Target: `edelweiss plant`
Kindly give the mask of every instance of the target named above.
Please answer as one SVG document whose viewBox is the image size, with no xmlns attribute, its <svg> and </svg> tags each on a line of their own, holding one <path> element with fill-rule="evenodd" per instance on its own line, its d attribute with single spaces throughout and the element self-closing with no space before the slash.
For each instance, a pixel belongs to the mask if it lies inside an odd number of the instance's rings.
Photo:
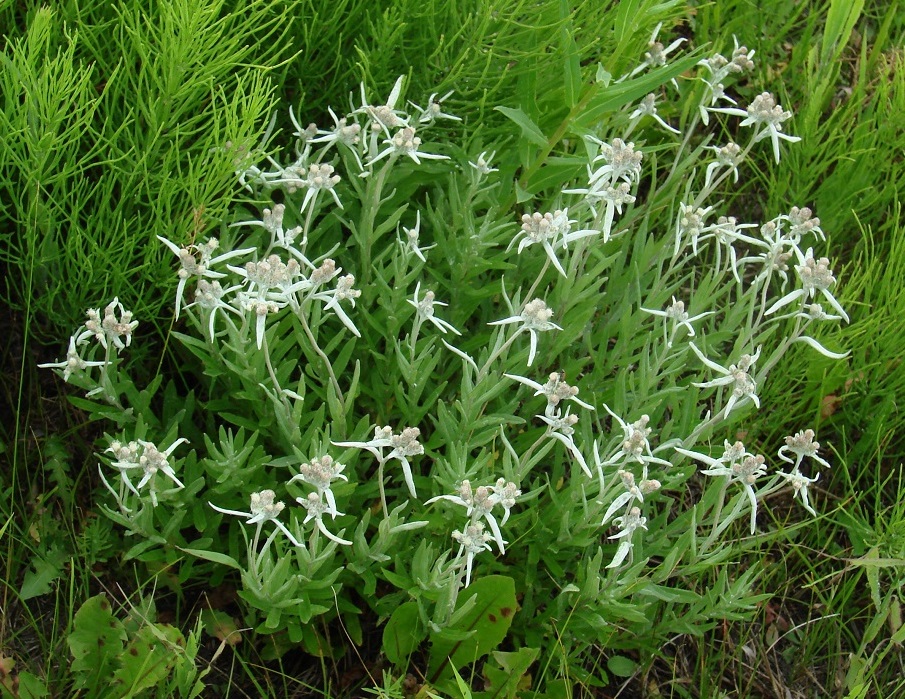
<svg viewBox="0 0 905 699">
<path fill-rule="evenodd" d="M 659 44 L 657 27 L 642 63 L 625 69 L 623 103 L 600 100 L 603 69 L 566 122 L 548 130 L 523 111 L 505 108 L 522 133 L 519 149 L 465 142 L 449 99 L 431 95 L 423 108 L 405 99 L 401 76 L 382 100 L 362 86 L 346 114 L 329 109 L 330 124 L 302 126 L 303 106 L 289 112 L 293 129 L 287 149 L 236 172 L 250 199 L 216 237 L 197 243 L 160 239 L 177 258 L 174 309 L 187 370 L 198 375 L 198 391 L 182 397 L 174 384 L 137 391 L 118 363 L 136 325 L 117 300 L 73 335 L 65 360 L 50 364 L 97 402 L 97 413 L 116 419 L 118 430 L 108 438 L 101 474 L 119 473 L 120 487 L 106 486 L 118 506 L 104 511 L 142 541 L 128 554 L 159 564 L 187 556 L 217 579 L 237 570 L 250 627 L 324 655 L 338 642 L 325 630 L 337 616 L 357 643 L 363 613 L 385 623 L 384 648 L 401 673 L 409 661 L 431 686 L 452 682 L 453 670 L 491 650 L 477 639 L 468 658 L 454 650 L 463 639 L 484 636 L 471 611 L 493 607 L 516 647 L 580 654 L 594 645 L 653 650 L 659 641 L 753 609 L 755 567 L 726 574 L 742 547 L 780 536 L 762 514 L 766 497 L 786 487 L 812 517 L 825 510 L 804 459 L 827 467 L 812 430 L 798 431 L 777 453 L 785 472 L 763 456 L 774 446 L 757 443 L 757 410 L 767 409 L 761 390 L 789 352 L 807 351 L 842 360 L 815 337 L 817 327 L 847 320 L 828 261 L 812 248 L 825 240 L 820 221 L 804 206 L 747 223 L 722 185 L 746 181 L 767 137 L 775 160 L 799 139 L 786 133 L 794 117 L 765 92 L 742 110 L 725 82 L 752 70 L 754 52 L 736 44 L 732 57 L 677 56 L 683 41 Z M 430 655 L 425 665 L 399 651 L 421 647 Z M 537 135 L 572 134 L 541 147 Z M 728 130 L 741 142 L 709 145 Z M 735 438 L 738 431 L 751 431 L 750 447 Z M 556 168 L 541 171 L 550 153 L 556 153 Z M 515 187 L 502 173 L 523 172 Z M 818 292 L 834 314 L 814 302 Z M 627 95 L 648 94 L 632 105 Z"/>
</svg>

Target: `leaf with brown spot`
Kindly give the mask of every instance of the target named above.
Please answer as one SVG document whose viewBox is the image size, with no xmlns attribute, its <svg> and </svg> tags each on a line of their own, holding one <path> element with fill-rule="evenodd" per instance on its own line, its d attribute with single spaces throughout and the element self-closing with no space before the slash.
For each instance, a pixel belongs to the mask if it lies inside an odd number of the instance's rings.
<svg viewBox="0 0 905 699">
<path fill-rule="evenodd" d="M 174 627 L 166 624 L 148 624 L 141 627 L 130 641 L 127 652 L 121 655 L 121 665 L 114 675 L 114 680 L 121 680 L 124 686 L 129 688 L 130 696 L 161 684 L 181 657 L 174 650 L 182 638 L 181 632 Z"/>
<path fill-rule="evenodd" d="M 434 683 L 442 676 L 482 657 L 498 647 L 509 631 L 516 606 L 515 585 L 513 578 L 497 575 L 491 575 L 479 579 L 460 592 L 456 611 L 453 615 L 453 622 L 445 629 L 431 634 L 431 651 L 428 674 L 429 682 Z"/>
<path fill-rule="evenodd" d="M 241 640 L 241 634 L 235 621 L 229 614 L 218 610 L 210 609 L 206 609 L 201 612 L 201 620 L 204 628 L 207 633 L 221 641 L 233 646 L 237 645 Z"/>
<path fill-rule="evenodd" d="M 104 595 L 98 595 L 85 601 L 76 613 L 73 623 L 73 629 L 68 638 L 68 645 L 73 658 L 71 667 L 77 688 L 84 688 L 93 691 L 107 681 L 118 664 L 118 656 L 122 653 L 127 635 L 122 623 L 113 616 L 110 603 Z"/>
</svg>

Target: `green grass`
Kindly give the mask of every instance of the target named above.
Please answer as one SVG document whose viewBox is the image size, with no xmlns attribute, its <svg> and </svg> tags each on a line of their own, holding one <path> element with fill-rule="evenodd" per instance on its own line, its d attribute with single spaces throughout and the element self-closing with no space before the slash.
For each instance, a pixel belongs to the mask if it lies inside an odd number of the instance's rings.
<svg viewBox="0 0 905 699">
<path fill-rule="evenodd" d="M 835 467 L 818 481 L 821 518 L 800 528 L 800 510 L 779 497 L 770 507 L 789 541 L 776 544 L 757 587 L 770 595 L 753 621 L 727 622 L 701 637 L 681 637 L 652 656 L 627 683 L 631 697 L 785 696 L 784 687 L 809 697 L 894 697 L 905 690 L 900 602 L 905 576 L 905 422 L 897 401 L 905 392 L 905 370 L 899 365 L 905 332 L 905 241 L 898 193 L 905 151 L 905 10 L 870 2 L 851 26 L 825 22 L 847 2 L 763 3 L 736 0 L 661 7 L 639 1 L 638 26 L 619 43 L 609 38 L 596 3 L 520 2 L 425 3 L 403 0 L 383 5 L 346 0 L 326 7 L 314 2 L 198 3 L 65 3 L 51 13 L 30 4 L 0 5 L 3 56 L 0 77 L 0 256 L 5 266 L 2 396 L 0 503 L 0 695 L 9 695 L 17 674 L 22 697 L 34 676 L 65 697 L 72 683 L 67 642 L 77 608 L 103 590 L 127 609 L 126 599 L 153 596 L 162 615 L 190 633 L 211 594 L 231 602 L 235 592 L 227 583 L 208 591 L 200 579 L 179 590 L 173 580 L 119 560 L 131 543 L 91 505 L 96 486 L 94 443 L 103 430 L 66 402 L 65 389 L 34 365 L 55 358 L 86 309 L 117 293 L 148 322 L 136 360 L 158 354 L 170 319 L 172 259 L 154 235 L 185 242 L 215 232 L 243 194 L 235 184 L 234 160 L 262 146 L 272 112 L 292 103 L 306 121 L 323 122 L 326 104 L 345 104 L 348 88 L 361 80 L 385 94 L 398 74 L 411 74 L 410 94 L 454 90 L 452 109 L 466 118 L 459 132 L 474 145 L 496 141 L 509 125 L 494 106 L 523 107 L 550 135 L 566 112 L 544 101 L 546 86 L 561 79 L 563 34 L 574 37 L 583 67 L 601 60 L 617 76 L 639 57 L 655 24 L 677 20 L 692 46 L 732 47 L 732 36 L 757 51 L 758 73 L 742 90 L 746 99 L 781 82 L 780 102 L 797 114 L 789 130 L 804 140 L 783 152 L 782 168 L 763 156 L 761 175 L 737 190 L 728 203 L 746 220 L 785 210 L 789 201 L 813 208 L 829 235 L 834 268 L 853 321 L 826 342 L 852 352 L 846 362 L 827 361 L 802 347 L 782 371 L 772 375 L 760 394 L 766 405 L 784 405 L 783 414 L 759 414 L 746 439 L 776 443 L 790 422 L 814 426 Z M 378 664 L 379 630 L 366 629 L 373 638 L 338 662 L 297 653 L 283 658 L 245 633 L 236 647 L 222 649 L 216 636 L 202 635 L 200 667 L 219 653 L 205 680 L 212 696 L 357 696 L 363 687 L 383 687 L 379 696 L 402 697 L 401 677 L 384 677 Z M 586 681 L 608 662 L 606 647 L 596 654 L 550 656 L 534 667 L 536 675 L 574 680 L 573 696 L 612 696 Z"/>
</svg>

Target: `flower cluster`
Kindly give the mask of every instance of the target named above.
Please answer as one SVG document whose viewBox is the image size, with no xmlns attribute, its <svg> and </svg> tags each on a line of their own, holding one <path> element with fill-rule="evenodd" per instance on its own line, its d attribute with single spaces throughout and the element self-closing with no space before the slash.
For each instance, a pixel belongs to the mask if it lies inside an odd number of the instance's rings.
<svg viewBox="0 0 905 699">
<path fill-rule="evenodd" d="M 424 108 L 410 102 L 416 115 L 406 114 L 402 100 L 404 77 L 398 78 L 384 103 L 371 103 L 362 84 L 360 104 L 341 118 L 330 108 L 333 128 L 322 129 L 313 124 L 303 128 L 290 107 L 290 119 L 295 128 L 295 160 L 283 165 L 273 156 L 267 156 L 271 169 L 252 166 L 240 173 L 240 180 L 249 190 L 267 193 L 275 189 L 283 189 L 285 201 L 264 208 L 260 219 L 243 220 L 231 225 L 264 229 L 270 235 L 261 256 L 238 266 L 223 264 L 236 258 L 254 258 L 259 252 L 258 247 L 241 247 L 216 255 L 220 243 L 215 237 L 202 244 L 181 247 L 171 240 L 157 236 L 178 258 L 180 265 L 176 295 L 176 315 L 178 319 L 189 281 L 197 283 L 190 306 L 197 309 L 204 318 L 212 343 L 217 335 L 218 314 L 228 329 L 236 330 L 236 321 L 243 320 L 243 327 L 253 327 L 258 349 L 264 348 L 268 320 L 287 308 L 299 316 L 306 315 L 312 302 L 320 302 L 323 309 L 334 313 L 348 330 L 358 337 L 360 333 L 341 303 L 347 301 L 353 306 L 361 293 L 353 287 L 355 279 L 351 274 L 338 278 L 334 289 L 323 286 L 341 271 L 330 258 L 323 259 L 319 267 L 308 259 L 307 246 L 315 215 L 323 209 L 322 193 L 326 193 L 338 210 L 344 208 L 340 194 L 344 176 L 337 171 L 339 163 L 325 160 L 334 148 L 351 157 L 359 177 L 371 177 L 376 163 L 387 159 L 391 163 L 403 155 L 420 165 L 423 160 L 446 160 L 447 156 L 423 150 L 420 132 L 442 119 L 459 120 L 443 108 L 435 93 Z M 424 262 L 424 247 L 419 244 L 420 211 L 414 228 L 406 230 L 410 250 Z M 289 207 L 295 193 L 304 192 L 300 201 Z"/>
<path fill-rule="evenodd" d="M 484 550 L 490 550 L 489 542 L 494 540 L 500 553 L 505 553 L 505 546 L 500 527 L 505 525 L 510 515 L 510 511 L 521 493 L 516 484 L 501 478 L 493 485 L 473 488 L 469 480 L 463 480 L 459 486 L 457 495 L 440 495 L 425 501 L 426 506 L 443 499 L 465 508 L 469 522 L 464 526 L 462 531 L 457 530 L 451 535 L 460 545 L 459 556 L 465 555 L 464 567 L 466 575 L 465 586 L 470 584 L 474 556 Z M 498 523 L 493 512 L 497 505 L 503 509 L 502 520 Z M 484 520 L 490 527 L 492 534 L 484 533 Z"/>
<path fill-rule="evenodd" d="M 604 467 L 623 466 L 616 471 L 624 491 L 613 499 L 602 519 L 601 526 L 605 524 L 622 508 L 623 514 L 613 521 L 621 530 L 608 538 L 621 539 L 613 559 L 608 567 L 617 568 L 633 551 L 632 533 L 638 528 L 646 529 L 646 518 L 642 517 L 640 508 L 635 503 L 643 503 L 645 495 L 655 492 L 661 488 L 661 481 L 649 477 L 649 469 L 652 464 L 670 468 L 671 462 L 655 456 L 649 441 L 652 430 L 648 425 L 650 421 L 649 415 L 643 415 L 633 423 L 628 423 L 604 404 L 604 408 L 622 430 L 621 440 L 613 451 L 604 460 L 600 455 L 598 442 L 594 441 L 594 460 L 601 478 Z M 627 468 L 634 464 L 641 464 L 642 472 L 640 480 Z"/>
<path fill-rule="evenodd" d="M 184 437 L 175 441 L 163 452 L 152 442 L 137 440 L 124 443 L 115 439 L 105 451 L 113 455 L 111 466 L 119 472 L 122 485 L 140 500 L 144 497 L 141 491 L 147 486 L 149 498 L 153 507 L 158 506 L 158 474 L 165 475 L 179 490 L 185 487 L 176 474 L 170 459 L 175 449 L 180 445 L 188 441 Z M 103 470 L 99 468 L 101 478 L 106 487 L 114 496 L 122 510 L 127 512 L 131 510 L 126 504 L 127 494 L 122 487 L 118 491 L 113 489 L 103 474 Z M 142 475 L 136 486 L 132 481 L 130 474 L 138 472 Z"/>
<path fill-rule="evenodd" d="M 727 478 L 727 483 L 735 482 L 741 485 L 744 494 L 750 504 L 750 533 L 755 533 L 758 496 L 774 491 L 776 487 L 769 484 L 758 492 L 754 489 L 759 479 L 767 474 L 766 458 L 762 456 L 749 453 L 741 440 L 731 444 L 727 439 L 724 444 L 724 453 L 718 458 L 679 447 L 674 448 L 679 453 L 706 464 L 710 468 L 700 471 L 704 475 Z M 777 478 L 792 487 L 794 498 L 799 499 L 810 514 L 817 516 L 809 501 L 809 487 L 819 479 L 819 473 L 810 478 L 801 471 L 802 462 L 807 457 L 826 467 L 830 467 L 829 463 L 817 454 L 821 445 L 814 440 L 814 430 L 808 429 L 785 438 L 785 445 L 779 449 L 778 455 L 781 460 L 792 465 L 791 472 L 777 471 L 773 484 Z M 793 460 L 789 454 L 795 455 Z"/>
<path fill-rule="evenodd" d="M 118 400 L 109 381 L 108 372 L 114 365 L 116 356 L 127 347 L 131 345 L 133 333 L 138 324 L 131 312 L 126 310 L 117 297 L 105 307 L 102 316 L 100 309 L 90 309 L 86 310 L 87 320 L 70 338 L 65 359 L 60 361 L 38 364 L 42 368 L 52 368 L 62 370 L 62 376 L 65 382 L 77 381 L 80 386 L 89 389 L 86 395 L 90 397 L 103 393 L 108 401 L 115 404 Z M 104 358 L 100 360 L 90 359 L 94 350 L 89 346 L 92 338 L 104 352 Z M 96 381 L 87 373 L 90 368 L 100 368 L 100 379 Z"/>
<path fill-rule="evenodd" d="M 543 215 L 537 212 L 523 215 L 521 229 L 513 241 L 520 240 L 517 251 L 519 254 L 530 245 L 539 244 L 543 247 L 548 259 L 562 276 L 567 276 L 563 267 L 556 255 L 556 248 L 566 249 L 571 242 L 588 236 L 597 235 L 599 231 L 591 229 L 572 231 L 570 226 L 576 221 L 568 219 L 568 210 L 558 210 L 553 213 L 548 212 Z"/>
<path fill-rule="evenodd" d="M 412 427 L 404 428 L 400 433 L 394 434 L 391 426 L 375 427 L 375 434 L 373 439 L 365 442 L 359 441 L 333 442 L 335 446 L 351 448 L 365 449 L 374 455 L 382 466 L 392 459 L 397 459 L 402 466 L 405 482 L 412 497 L 417 497 L 411 465 L 407 458 L 425 453 L 424 448 L 418 440 L 420 429 Z M 390 449 L 389 453 L 384 453 L 385 449 Z"/>
<path fill-rule="evenodd" d="M 734 39 L 734 49 L 730 59 L 721 54 L 717 53 L 697 63 L 707 71 L 708 75 L 699 79 L 705 84 L 705 96 L 699 107 L 699 112 L 702 120 L 705 125 L 709 123 L 708 111 L 721 111 L 713 106 L 722 101 L 735 105 L 735 100 L 725 94 L 725 87 L 723 83 L 729 76 L 752 71 L 754 67 L 753 57 L 756 52 L 750 51 L 744 46 L 739 46 L 738 42 Z"/>
<path fill-rule="evenodd" d="M 579 420 L 579 416 L 570 413 L 568 407 L 563 414 L 561 402 L 568 400 L 587 410 L 596 410 L 593 406 L 577 398 L 578 387 L 569 385 L 561 373 L 555 371 L 549 375 L 547 382 L 542 385 L 528 378 L 512 374 L 503 374 L 508 378 L 515 380 L 535 390 L 535 396 L 545 395 L 547 402 L 543 415 L 535 415 L 547 425 L 546 436 L 563 444 L 589 478 L 594 478 L 581 450 L 575 442 L 575 426 Z M 598 467 L 598 475 L 602 485 L 603 479 L 602 472 Z"/>
<path fill-rule="evenodd" d="M 275 239 L 290 255 L 285 259 L 274 252 L 260 260 L 246 262 L 243 266 L 225 265 L 225 272 L 212 270 L 211 266 L 229 259 L 254 253 L 254 248 L 240 249 L 215 257 L 209 257 L 189 271 L 188 262 L 194 259 L 189 248 L 180 248 L 168 240 L 160 238 L 179 258 L 183 266 L 177 291 L 177 309 L 181 303 L 184 285 L 190 275 L 199 276 L 194 301 L 185 307 L 199 307 L 213 343 L 217 333 L 215 323 L 218 311 L 223 311 L 243 321 L 243 327 L 254 327 L 257 348 L 261 349 L 265 341 L 267 319 L 287 307 L 295 314 L 305 313 L 312 302 L 319 302 L 325 311 L 333 311 L 348 330 L 358 337 L 359 331 L 340 303 L 347 300 L 353 307 L 361 292 L 353 288 L 356 279 L 352 274 L 339 277 L 341 270 L 333 259 L 327 258 L 316 268 L 294 244 L 294 236 L 286 233 L 282 226 L 283 209 L 275 207 L 276 211 L 266 210 L 262 221 L 246 222 L 273 231 Z M 228 272 L 232 274 L 234 283 L 224 288 L 218 280 L 226 277 Z M 226 315 L 223 322 L 234 332 L 240 332 L 230 316 Z M 201 249 L 217 249 L 217 239 L 210 239 Z M 328 289 L 325 284 L 337 278 L 335 287 Z"/>
<path fill-rule="evenodd" d="M 599 153 L 592 158 L 588 168 L 588 185 L 584 188 L 564 189 L 562 194 L 581 194 L 595 219 L 594 229 L 600 224 L 604 244 L 609 240 L 616 212 L 621 215 L 623 205 L 633 203 L 636 197 L 630 194 L 632 186 L 639 181 L 641 169 L 642 153 L 635 150 L 633 143 L 626 143 L 620 138 L 615 138 L 609 143 L 588 135 L 585 139 L 593 146 L 599 148 Z M 602 222 L 598 213 L 597 205 L 605 203 Z"/>
<path fill-rule="evenodd" d="M 344 514 L 338 510 L 332 487 L 333 480 L 348 480 L 343 474 L 344 465 L 336 462 L 327 454 L 300 465 L 298 474 L 289 479 L 288 484 L 300 481 L 315 487 L 315 492 L 308 493 L 306 497 L 295 497 L 296 502 L 307 511 L 302 526 L 314 520 L 316 530 L 335 543 L 342 545 L 352 545 L 351 541 L 346 540 L 330 532 L 323 520 L 325 514 L 333 519 Z M 250 512 L 225 509 L 211 503 L 208 504 L 218 512 L 246 519 L 246 524 L 255 524 L 257 528 L 252 548 L 256 549 L 256 544 L 264 522 L 272 521 L 277 529 L 297 548 L 305 545 L 276 518 L 285 508 L 285 503 L 275 500 L 275 492 L 269 489 L 250 494 Z M 269 546 L 272 536 L 264 547 Z"/>
<path fill-rule="evenodd" d="M 779 140 L 784 140 L 792 143 L 799 142 L 802 138 L 788 135 L 782 132 L 782 124 L 792 117 L 792 113 L 776 103 L 775 99 L 770 93 L 764 92 L 756 97 L 746 110 L 734 108 L 715 108 L 710 110 L 713 111 L 743 117 L 740 126 L 751 126 L 755 127 L 754 143 L 766 138 L 771 138 L 775 160 L 778 164 L 780 160 Z"/>
<path fill-rule="evenodd" d="M 828 468 L 830 464 L 817 454 L 821 444 L 814 440 L 815 432 L 809 428 L 792 436 L 785 437 L 785 445 L 779 449 L 778 455 L 780 459 L 792 465 L 790 473 L 779 472 L 780 476 L 793 488 L 794 497 L 800 499 L 802 504 L 808 512 L 816 517 L 816 513 L 809 501 L 808 487 L 818 480 L 820 473 L 815 473 L 813 477 L 809 478 L 800 471 L 803 460 L 807 457 Z M 794 461 L 788 454 L 794 455 Z"/>
<path fill-rule="evenodd" d="M 756 528 L 757 496 L 754 486 L 759 478 L 765 475 L 767 471 L 764 457 L 749 453 L 742 442 L 738 441 L 733 444 L 726 441 L 723 455 L 716 459 L 704 454 L 676 447 L 677 452 L 707 464 L 709 468 L 700 472 L 705 475 L 717 477 L 723 476 L 728 478 L 730 482 L 736 482 L 740 484 L 751 505 L 750 522 L 750 532 L 754 533 Z"/>
</svg>

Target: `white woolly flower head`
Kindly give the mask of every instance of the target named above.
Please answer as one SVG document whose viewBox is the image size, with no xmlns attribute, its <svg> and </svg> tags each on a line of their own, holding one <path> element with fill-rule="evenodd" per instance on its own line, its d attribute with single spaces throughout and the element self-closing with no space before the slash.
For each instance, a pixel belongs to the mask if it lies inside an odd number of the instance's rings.
<svg viewBox="0 0 905 699">
<path fill-rule="evenodd" d="M 99 309 L 88 309 L 86 313 L 88 318 L 84 325 L 84 329 L 76 338 L 76 344 L 83 344 L 89 337 L 94 337 L 103 348 L 107 349 L 110 342 L 117 352 L 130 345 L 134 329 L 138 326 L 138 321 L 134 320 L 131 311 L 127 311 L 117 297 L 105 307 L 102 317 Z"/>
</svg>

